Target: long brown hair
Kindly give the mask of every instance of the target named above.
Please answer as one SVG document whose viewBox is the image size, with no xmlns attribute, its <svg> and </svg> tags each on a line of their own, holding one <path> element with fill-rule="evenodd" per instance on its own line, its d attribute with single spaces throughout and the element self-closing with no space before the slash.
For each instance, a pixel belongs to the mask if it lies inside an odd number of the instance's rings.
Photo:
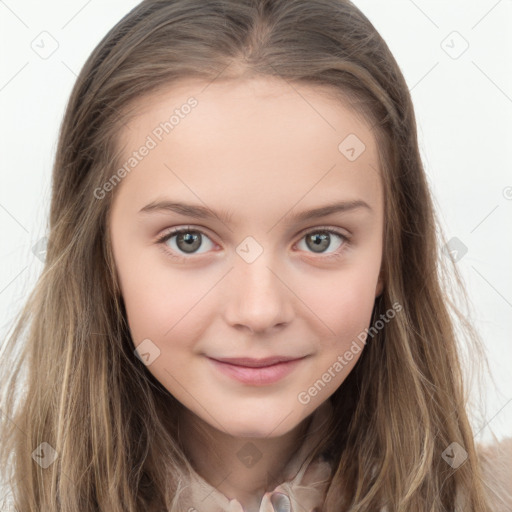
<svg viewBox="0 0 512 512">
<path fill-rule="evenodd" d="M 186 460 L 176 440 L 175 417 L 181 404 L 156 380 L 134 353 L 112 257 L 107 223 L 113 192 L 99 200 L 94 191 L 103 186 L 120 164 L 119 136 L 136 100 L 185 79 L 232 80 L 254 76 L 272 76 L 292 83 L 324 86 L 367 118 L 378 140 L 385 194 L 384 267 L 385 289 L 375 302 L 373 320 L 400 303 L 402 311 L 370 340 L 351 373 L 332 397 L 336 422 L 333 432 L 336 469 L 326 497 L 324 512 L 386 510 L 391 511 L 440 512 L 446 510 L 489 512 L 468 415 L 468 391 L 463 377 L 462 348 L 469 345 L 476 360 L 485 361 L 479 338 L 443 285 L 464 287 L 453 263 L 440 251 L 444 242 L 419 154 L 414 110 L 408 87 L 392 54 L 369 20 L 348 0 L 145 0 L 125 16 L 99 43 L 83 67 L 73 89 L 62 124 L 54 167 L 47 253 L 44 269 L 6 344 L 2 364 L 1 467 L 11 483 L 18 511 L 120 511 L 164 510 L 177 488 Z M 446 463 L 441 454 L 455 441 L 468 453 L 468 460 L 456 469 Z M 456 319 L 460 320 L 460 333 L 455 330 Z"/>
</svg>

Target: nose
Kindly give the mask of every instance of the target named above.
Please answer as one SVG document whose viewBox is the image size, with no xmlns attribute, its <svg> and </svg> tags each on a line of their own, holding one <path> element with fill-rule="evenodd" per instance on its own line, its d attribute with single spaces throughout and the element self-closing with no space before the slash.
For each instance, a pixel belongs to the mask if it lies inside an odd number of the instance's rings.
<svg viewBox="0 0 512 512">
<path fill-rule="evenodd" d="M 250 264 L 240 258 L 235 263 L 235 267 L 226 285 L 227 289 L 226 293 L 227 299 L 225 313 L 226 321 L 233 327 L 239 329 L 246 329 L 253 333 L 265 333 L 284 326 L 290 322 L 294 314 L 292 300 L 295 295 L 287 285 L 281 271 L 272 269 L 273 264 L 265 252 Z"/>
</svg>

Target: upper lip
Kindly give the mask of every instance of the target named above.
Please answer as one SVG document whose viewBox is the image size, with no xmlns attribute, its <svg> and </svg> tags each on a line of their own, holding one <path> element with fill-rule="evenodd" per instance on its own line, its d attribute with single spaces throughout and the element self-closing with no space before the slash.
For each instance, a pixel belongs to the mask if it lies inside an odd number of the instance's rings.
<svg viewBox="0 0 512 512">
<path fill-rule="evenodd" d="M 299 357 L 276 356 L 270 357 L 258 359 L 252 358 L 210 358 L 222 362 L 239 366 L 253 367 L 257 368 L 260 367 L 264 367 L 276 364 L 281 362 L 285 362 L 300 359 L 305 356 Z"/>
</svg>

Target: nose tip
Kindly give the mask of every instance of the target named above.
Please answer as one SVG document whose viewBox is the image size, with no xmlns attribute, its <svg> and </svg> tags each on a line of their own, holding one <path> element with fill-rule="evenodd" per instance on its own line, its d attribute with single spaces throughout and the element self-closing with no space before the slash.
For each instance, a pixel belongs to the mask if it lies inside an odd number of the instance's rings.
<svg viewBox="0 0 512 512">
<path fill-rule="evenodd" d="M 233 299 L 226 304 L 226 319 L 230 325 L 240 328 L 244 327 L 254 334 L 269 333 L 281 328 L 290 322 L 293 316 L 292 299 L 287 287 L 278 275 L 269 268 L 262 264 L 256 271 L 254 267 L 229 281 L 228 296 Z"/>
</svg>

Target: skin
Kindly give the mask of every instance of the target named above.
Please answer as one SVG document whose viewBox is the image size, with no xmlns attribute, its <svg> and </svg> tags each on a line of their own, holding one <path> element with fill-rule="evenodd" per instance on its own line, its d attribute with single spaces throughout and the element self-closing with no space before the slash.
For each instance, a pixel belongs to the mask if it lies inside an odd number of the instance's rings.
<svg viewBox="0 0 512 512">
<path fill-rule="evenodd" d="M 259 502 L 264 491 L 279 483 L 279 473 L 297 448 L 299 435 L 305 431 L 314 411 L 341 385 L 361 355 L 361 350 L 306 404 L 298 400 L 299 393 L 307 391 L 369 325 L 375 298 L 382 292 L 383 198 L 376 141 L 365 120 L 322 89 L 265 78 L 242 81 L 205 83 L 190 81 L 172 85 L 168 90 L 139 99 L 139 111 L 118 137 L 126 157 L 142 145 L 153 129 L 193 95 L 199 103 L 122 181 L 115 191 L 109 223 L 115 263 L 135 348 L 146 338 L 161 352 L 147 368 L 185 407 L 180 420 L 183 447 L 198 473 L 229 498 L 236 498 L 247 508 Z M 258 386 L 243 384 L 219 372 L 207 357 L 264 357 L 277 355 L 306 356 L 292 372 L 276 383 Z M 227 209 L 232 215 L 230 224 L 217 219 L 199 219 L 170 211 L 138 213 L 149 202 L 166 199 L 202 205 L 216 212 Z M 364 200 L 372 209 L 362 208 L 298 222 L 291 216 L 338 200 Z M 176 235 L 161 244 L 156 239 L 175 227 L 189 227 L 204 233 L 195 253 L 187 253 Z M 350 134 L 356 134 L 367 148 L 352 162 L 337 147 Z M 249 468 L 241 463 L 236 452 L 250 441 L 263 453 L 259 463 Z M 253 237 L 263 252 L 250 264 L 236 252 L 246 237 Z M 338 230 L 347 240 L 332 234 L 317 253 L 307 243 L 307 234 L 317 234 L 327 227 Z M 192 428 L 201 423 L 216 441 L 205 443 Z M 341 257 L 329 260 L 326 256 L 338 252 Z"/>
</svg>

